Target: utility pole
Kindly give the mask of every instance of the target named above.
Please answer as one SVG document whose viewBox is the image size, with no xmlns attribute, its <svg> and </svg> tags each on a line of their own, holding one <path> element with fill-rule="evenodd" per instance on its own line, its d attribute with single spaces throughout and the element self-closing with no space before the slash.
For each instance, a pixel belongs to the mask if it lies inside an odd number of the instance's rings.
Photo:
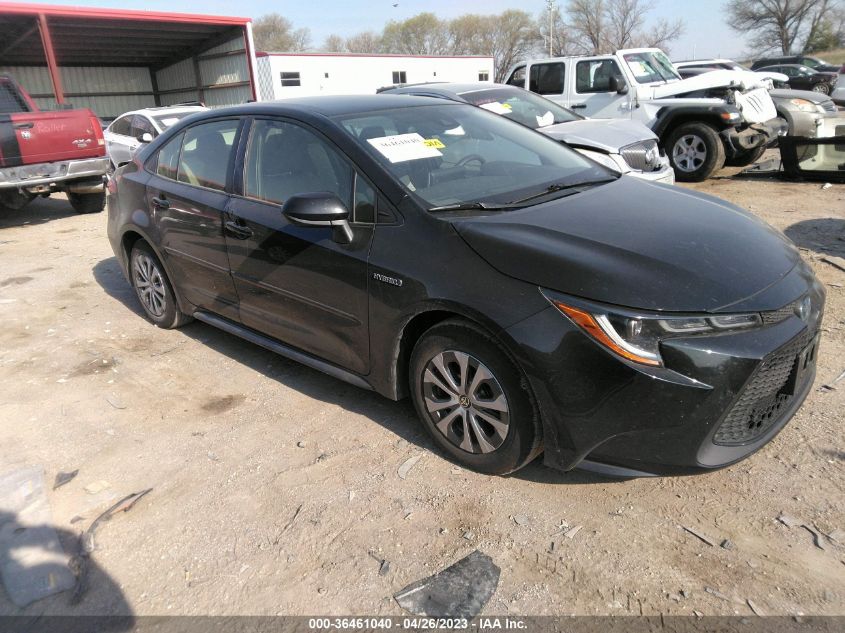
<svg viewBox="0 0 845 633">
<path fill-rule="evenodd" d="M 549 28 L 548 32 L 549 44 L 549 57 L 553 56 L 554 23 L 554 15 L 556 7 L 556 3 L 555 0 L 548 0 L 546 1 L 549 17 Z"/>
</svg>

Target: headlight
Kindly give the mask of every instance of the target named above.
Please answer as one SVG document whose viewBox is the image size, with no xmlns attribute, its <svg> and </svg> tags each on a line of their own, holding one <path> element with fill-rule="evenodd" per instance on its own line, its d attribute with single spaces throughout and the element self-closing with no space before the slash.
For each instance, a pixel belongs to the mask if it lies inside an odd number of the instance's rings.
<svg viewBox="0 0 845 633">
<path fill-rule="evenodd" d="M 558 300 L 550 298 L 551 303 L 596 342 L 618 355 L 633 362 L 651 366 L 662 366 L 659 348 L 660 342 L 667 338 L 725 331 L 757 326 L 762 323 L 760 313 L 669 317 L 661 316 L 642 316 L 615 313 L 609 310 L 590 310 L 565 304 Z"/>
<path fill-rule="evenodd" d="M 798 98 L 790 99 L 790 103 L 797 107 L 799 111 L 804 112 L 816 112 L 817 110 L 816 105 L 810 101 L 805 99 Z"/>
</svg>

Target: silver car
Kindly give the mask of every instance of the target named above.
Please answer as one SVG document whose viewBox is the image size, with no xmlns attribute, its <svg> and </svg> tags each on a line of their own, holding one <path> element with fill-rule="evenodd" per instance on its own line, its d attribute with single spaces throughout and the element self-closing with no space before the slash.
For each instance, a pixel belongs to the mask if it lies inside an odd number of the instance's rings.
<svg viewBox="0 0 845 633">
<path fill-rule="evenodd" d="M 657 136 L 642 123 L 628 119 L 588 119 L 560 105 L 534 93 L 514 86 L 484 82 L 466 84 L 450 83 L 432 83 L 385 88 L 378 92 L 390 94 L 410 94 L 450 99 L 472 104 L 520 123 L 563 142 L 600 163 L 618 172 L 647 180 L 671 184 L 675 182 L 674 172 L 665 153 L 659 148 Z"/>
<path fill-rule="evenodd" d="M 104 131 L 104 139 L 112 170 L 132 160 L 135 153 L 144 143 L 150 142 L 157 136 L 169 127 L 189 115 L 206 110 L 202 105 L 178 105 L 177 106 L 161 107 L 143 109 L 125 113 L 114 120 Z"/>
</svg>

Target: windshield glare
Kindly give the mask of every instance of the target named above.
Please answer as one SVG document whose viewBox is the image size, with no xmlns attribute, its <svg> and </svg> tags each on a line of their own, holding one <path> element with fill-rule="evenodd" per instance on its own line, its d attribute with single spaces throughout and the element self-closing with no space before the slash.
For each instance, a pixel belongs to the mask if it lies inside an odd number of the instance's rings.
<svg viewBox="0 0 845 633">
<path fill-rule="evenodd" d="M 665 54 L 660 51 L 653 51 L 651 52 L 628 53 L 623 56 L 628 66 L 638 83 L 643 84 L 671 81 L 681 79 L 671 62 Z"/>
<path fill-rule="evenodd" d="M 506 204 L 539 192 L 552 184 L 571 185 L 615 178 L 617 174 L 591 161 L 557 141 L 474 106 L 453 104 L 398 108 L 335 118 L 339 124 L 351 135 L 416 198 L 429 208 L 471 202 Z"/>
<path fill-rule="evenodd" d="M 460 96 L 472 104 L 495 113 L 499 114 L 533 129 L 582 119 L 584 118 L 549 100 L 530 92 L 515 88 L 498 88 L 461 94 Z"/>
</svg>

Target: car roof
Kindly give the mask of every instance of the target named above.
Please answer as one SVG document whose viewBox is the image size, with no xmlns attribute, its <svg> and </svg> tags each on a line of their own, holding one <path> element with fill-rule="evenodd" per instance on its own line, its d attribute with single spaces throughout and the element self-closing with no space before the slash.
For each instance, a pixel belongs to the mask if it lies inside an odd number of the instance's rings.
<svg viewBox="0 0 845 633">
<path fill-rule="evenodd" d="M 257 102 L 208 111 L 209 116 L 222 114 L 246 115 L 259 113 L 270 114 L 318 114 L 328 117 L 339 116 L 399 108 L 415 107 L 448 104 L 441 99 L 397 94 L 377 94 L 372 95 L 322 96 L 296 98 Z"/>
<path fill-rule="evenodd" d="M 446 96 L 459 96 L 480 91 L 506 89 L 516 91 L 521 91 L 524 89 L 507 84 L 484 82 L 429 82 L 431 83 L 409 84 L 395 88 L 388 89 L 379 94 L 416 94 L 423 92 L 434 94 L 440 94 Z"/>
<path fill-rule="evenodd" d="M 120 118 L 129 115 L 145 115 L 150 117 L 187 112 L 189 113 L 206 111 L 208 108 L 201 106 L 174 106 L 170 107 L 163 107 L 145 108 L 126 112 L 115 118 Z"/>
</svg>

